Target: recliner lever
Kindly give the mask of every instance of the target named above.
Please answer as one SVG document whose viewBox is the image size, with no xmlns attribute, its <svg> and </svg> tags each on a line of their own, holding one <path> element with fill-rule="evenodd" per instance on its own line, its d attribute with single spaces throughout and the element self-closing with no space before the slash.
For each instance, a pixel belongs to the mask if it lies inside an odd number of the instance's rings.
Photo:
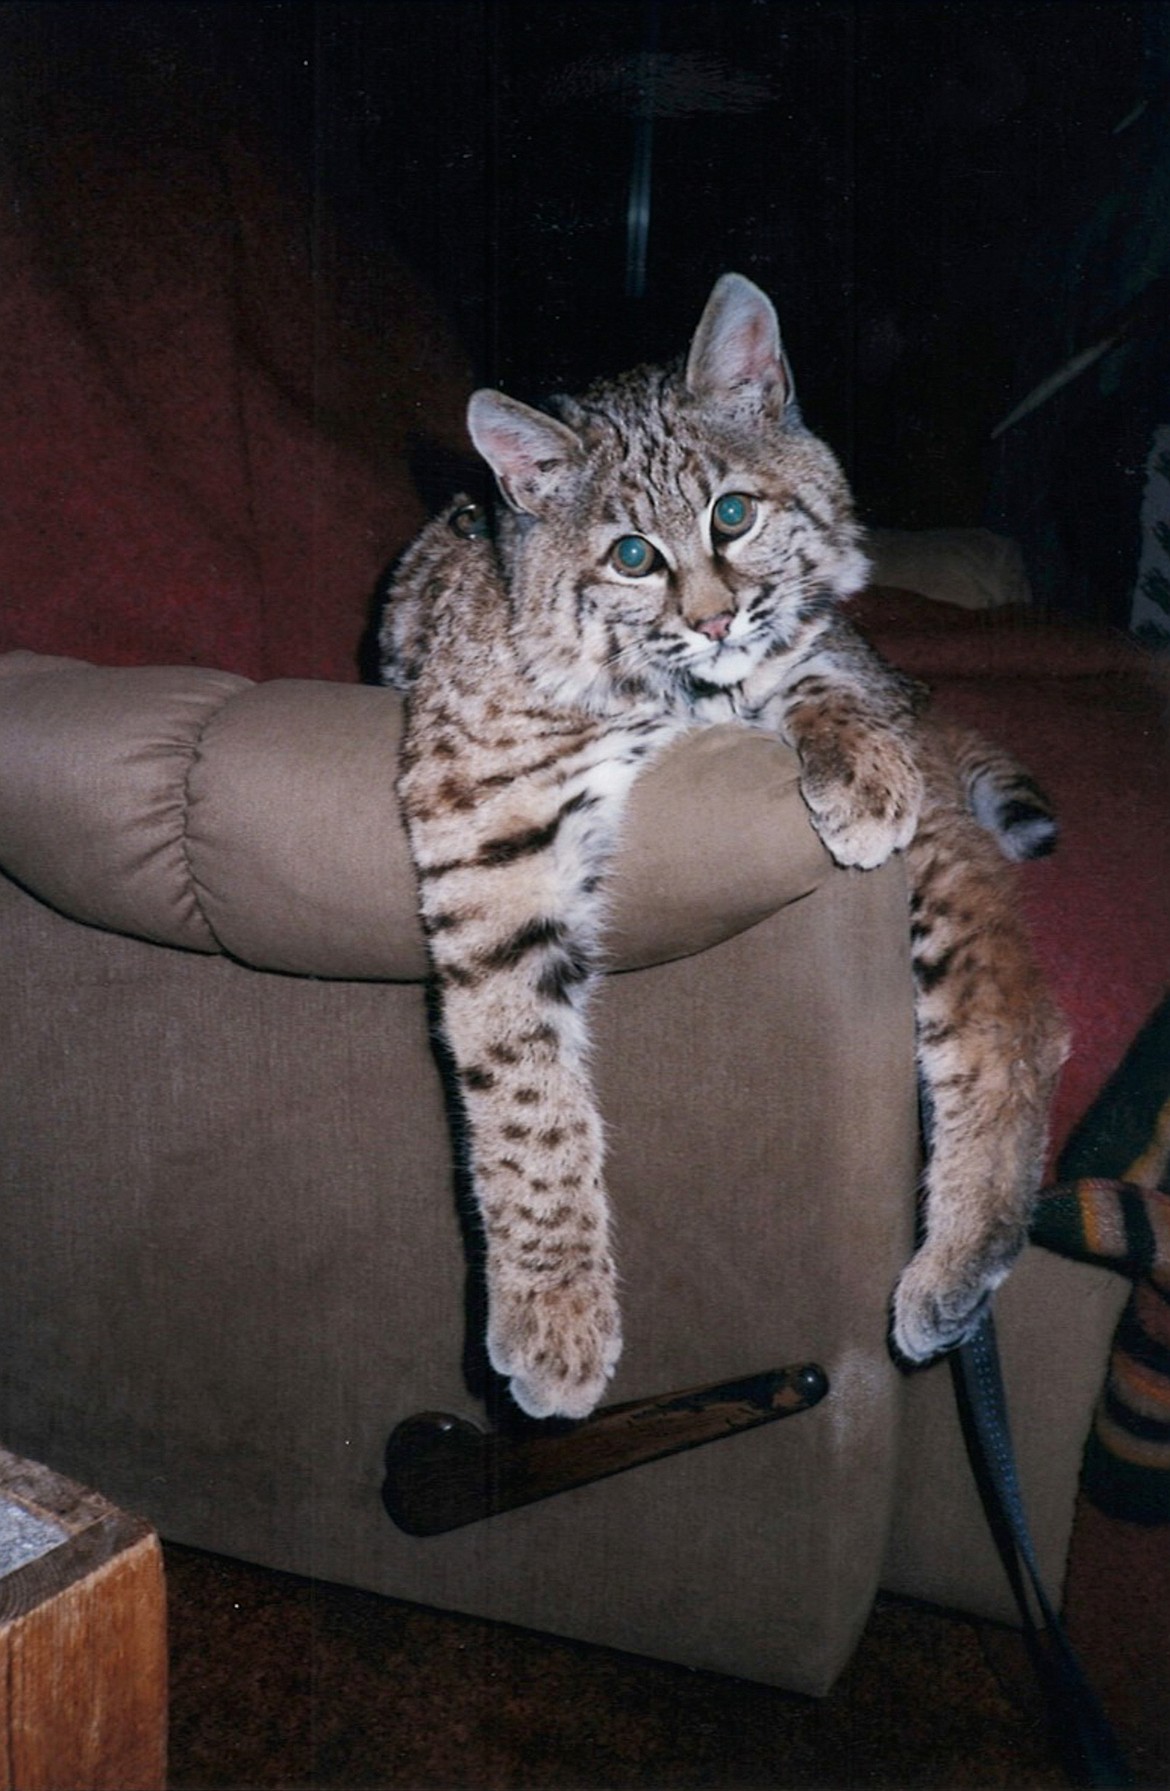
<svg viewBox="0 0 1170 1791">
<path fill-rule="evenodd" d="M 487 1433 L 468 1420 L 451 1414 L 426 1412 L 411 1416 L 396 1427 L 387 1444 L 383 1502 L 392 1521 L 407 1533 L 419 1537 L 440 1534 L 668 1456 L 807 1410 L 821 1401 L 829 1390 L 828 1377 L 816 1363 L 804 1363 L 747 1377 L 604 1408 L 581 1422 L 557 1421 Z"/>
</svg>

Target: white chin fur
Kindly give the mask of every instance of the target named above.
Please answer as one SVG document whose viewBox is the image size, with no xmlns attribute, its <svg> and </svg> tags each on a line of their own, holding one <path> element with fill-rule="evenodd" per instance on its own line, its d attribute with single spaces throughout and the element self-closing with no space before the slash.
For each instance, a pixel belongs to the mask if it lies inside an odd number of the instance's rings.
<svg viewBox="0 0 1170 1791">
<path fill-rule="evenodd" d="M 740 683 L 754 667 L 756 656 L 746 649 L 733 646 L 722 650 L 718 655 L 713 655 L 705 662 L 691 663 L 692 674 L 705 683 L 725 688 Z"/>
</svg>

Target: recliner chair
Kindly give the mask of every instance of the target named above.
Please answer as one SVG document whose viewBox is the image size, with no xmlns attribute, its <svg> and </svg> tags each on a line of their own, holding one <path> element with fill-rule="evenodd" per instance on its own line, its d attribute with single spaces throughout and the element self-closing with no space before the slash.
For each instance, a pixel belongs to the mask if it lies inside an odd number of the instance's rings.
<svg viewBox="0 0 1170 1791">
<path fill-rule="evenodd" d="M 424 1409 L 484 1419 L 464 1376 L 466 1264 L 439 1073 L 431 1050 L 412 873 L 392 791 L 401 708 L 388 691 L 318 682 L 267 683 L 195 668 L 104 668 L 17 652 L 0 659 L 0 927 L 3 931 L 3 1250 L 0 1254 L 0 1438 L 150 1517 L 170 1539 L 447 1608 L 464 1610 L 817 1693 L 846 1662 L 879 1587 L 1006 1619 L 1013 1611 L 965 1463 L 945 1364 L 905 1378 L 886 1351 L 887 1299 L 913 1239 L 917 1142 L 905 898 L 900 862 L 863 874 L 833 867 L 806 821 L 791 754 L 776 742 L 721 729 L 679 743 L 637 785 L 614 878 L 608 976 L 596 1007 L 596 1072 L 608 1140 L 628 1343 L 611 1397 L 618 1402 L 815 1359 L 831 1383 L 816 1409 L 438 1537 L 410 1537 L 390 1523 L 382 1504 L 383 1449 L 395 1424 Z M 1025 1494 L 1048 1580 L 1060 1587 L 1082 1446 L 1124 1286 L 1101 1271 L 1028 1251 L 998 1300 Z"/>
</svg>

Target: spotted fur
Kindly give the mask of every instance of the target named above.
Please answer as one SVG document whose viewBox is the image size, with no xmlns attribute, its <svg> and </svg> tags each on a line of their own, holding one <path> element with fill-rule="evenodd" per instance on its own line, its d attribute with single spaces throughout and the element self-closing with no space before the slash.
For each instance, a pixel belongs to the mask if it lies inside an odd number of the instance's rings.
<svg viewBox="0 0 1170 1791">
<path fill-rule="evenodd" d="M 638 772 L 681 730 L 728 720 L 778 733 L 798 752 L 803 796 L 820 837 L 839 864 L 869 869 L 904 848 L 914 886 L 920 1058 L 935 1107 L 937 1146 L 928 1177 L 925 1240 L 896 1293 L 894 1339 L 915 1360 L 956 1340 L 1018 1246 L 1035 1177 L 1057 1029 L 1029 960 L 989 824 L 1011 851 L 1014 764 L 995 781 L 993 751 L 939 731 L 924 715 L 924 689 L 885 666 L 842 617 L 838 605 L 864 582 L 867 570 L 847 484 L 832 454 L 800 421 L 771 303 L 745 279 L 727 274 L 716 286 L 684 363 L 640 370 L 537 412 L 494 391 L 474 394 L 468 415 L 473 441 L 495 472 L 503 502 L 493 518 L 460 499 L 423 531 L 395 574 L 382 631 L 385 679 L 408 697 L 398 790 L 411 841 L 442 1024 L 466 1114 L 470 1173 L 486 1243 L 489 1357 L 527 1413 L 581 1417 L 598 1402 L 621 1349 L 601 1128 L 588 1072 L 587 1002 L 597 966 L 606 874 L 626 796 Z M 1008 1118 L 999 1152 L 974 1146 L 962 1117 Z M 1000 1069 L 1034 1062 L 1035 1100 L 1017 1122 L 1023 1079 Z M 1001 975 L 978 904 L 998 903 Z M 1007 1018 L 982 1024 L 986 981 Z"/>
</svg>

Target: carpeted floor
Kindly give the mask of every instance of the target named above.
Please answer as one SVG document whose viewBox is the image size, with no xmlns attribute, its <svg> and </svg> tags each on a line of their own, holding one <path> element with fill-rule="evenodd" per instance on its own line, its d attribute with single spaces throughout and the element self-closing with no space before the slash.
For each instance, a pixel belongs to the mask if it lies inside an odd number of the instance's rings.
<svg viewBox="0 0 1170 1791">
<path fill-rule="evenodd" d="M 1065 1784 L 1019 1638 L 1013 1632 L 893 1601 L 880 1602 L 854 1661 L 827 1700 L 813 1701 L 762 1687 L 283 1576 L 173 1546 L 167 1550 L 172 1645 L 171 1778 L 172 1787 L 373 1786 L 479 1791 L 701 1787 L 1001 1787 L 1009 1791 Z M 1068 1594 L 1069 1627 L 1122 1735 L 1141 1786 L 1170 1786 L 1170 1532 L 1113 1523 L 1083 1504 L 1078 1516 Z"/>
</svg>

